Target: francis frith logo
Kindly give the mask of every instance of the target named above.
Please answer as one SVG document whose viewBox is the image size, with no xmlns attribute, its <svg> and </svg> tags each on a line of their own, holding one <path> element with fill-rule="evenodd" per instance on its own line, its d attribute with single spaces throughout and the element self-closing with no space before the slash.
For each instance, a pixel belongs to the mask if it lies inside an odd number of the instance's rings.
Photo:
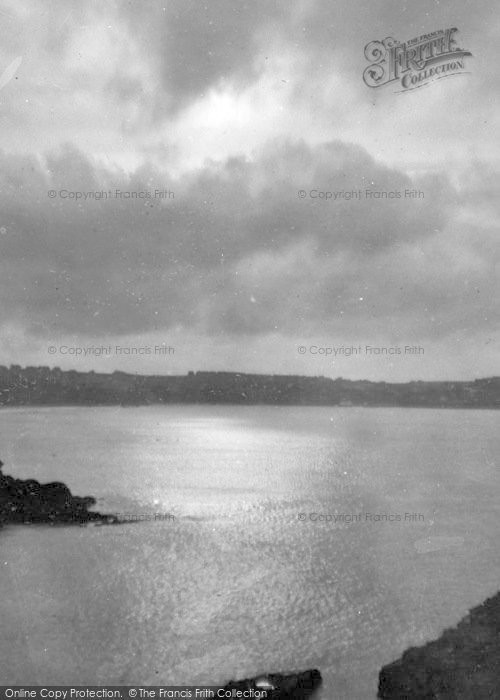
<svg viewBox="0 0 500 700">
<path fill-rule="evenodd" d="M 403 43 L 389 36 L 381 41 L 373 41 L 365 46 L 364 53 L 370 64 L 364 71 L 363 80 L 368 87 L 375 88 L 392 83 L 399 86 L 401 91 L 415 89 L 434 80 L 465 72 L 465 58 L 473 56 L 470 52 L 458 47 L 455 38 L 458 28 L 450 28 L 421 35 Z"/>
</svg>

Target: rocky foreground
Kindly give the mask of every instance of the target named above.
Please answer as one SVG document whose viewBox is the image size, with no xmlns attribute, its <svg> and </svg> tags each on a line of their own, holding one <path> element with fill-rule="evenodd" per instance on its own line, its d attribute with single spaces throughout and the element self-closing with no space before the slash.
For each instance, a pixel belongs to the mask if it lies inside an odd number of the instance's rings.
<svg viewBox="0 0 500 700">
<path fill-rule="evenodd" d="M 224 687 L 224 691 L 266 691 L 266 695 L 261 695 L 269 700 L 301 700 L 312 697 L 316 690 L 321 685 L 322 679 L 319 670 L 314 669 L 289 675 L 271 674 L 253 679 L 246 679 L 239 681 L 232 681 Z M 235 693 L 234 697 L 238 697 Z M 253 697 L 260 697 L 256 695 Z"/>
<path fill-rule="evenodd" d="M 73 495 L 68 487 L 60 482 L 54 482 L 42 484 L 35 480 L 26 480 L 16 479 L 2 473 L 3 464 L 0 460 L 0 524 L 15 523 L 77 523 L 81 524 L 91 522 L 108 523 L 117 522 L 117 518 L 112 515 L 107 515 L 88 510 L 89 506 L 95 505 L 96 501 L 92 496 L 79 497 Z"/>
<path fill-rule="evenodd" d="M 411 648 L 403 654 L 401 659 L 382 668 L 379 677 L 379 688 L 378 697 L 387 700 L 486 700 L 500 697 L 500 592 L 475 608 L 453 629 L 445 630 L 439 639 L 418 648 Z"/>
</svg>

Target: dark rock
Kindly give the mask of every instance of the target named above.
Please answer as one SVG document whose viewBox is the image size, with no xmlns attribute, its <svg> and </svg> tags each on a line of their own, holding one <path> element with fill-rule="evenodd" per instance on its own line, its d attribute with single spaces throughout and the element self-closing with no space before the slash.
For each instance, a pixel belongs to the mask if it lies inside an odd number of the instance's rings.
<svg viewBox="0 0 500 700">
<path fill-rule="evenodd" d="M 3 464 L 0 460 L 0 523 L 81 523 L 92 522 L 109 523 L 118 522 L 116 516 L 89 511 L 88 507 L 96 503 L 95 499 L 91 496 L 80 497 L 72 495 L 70 490 L 63 482 L 53 482 L 46 484 L 41 484 L 37 481 L 32 479 L 26 480 L 15 479 L 2 473 Z"/>
<path fill-rule="evenodd" d="M 251 679 L 246 679 L 239 681 L 230 681 L 224 688 L 224 690 L 234 691 L 243 691 L 247 690 L 262 691 L 266 691 L 267 700 L 282 700 L 289 699 L 300 700 L 306 698 L 312 697 L 317 688 L 320 686 L 322 681 L 320 672 L 316 669 L 287 675 L 275 674 L 270 674 Z"/>
<path fill-rule="evenodd" d="M 500 687 L 500 592 L 474 609 L 453 629 L 445 630 L 438 639 L 418 648 L 411 648 L 404 653 L 401 659 L 383 667 L 379 675 L 379 688 L 378 697 L 387 700 L 483 700 L 497 698 Z"/>
</svg>

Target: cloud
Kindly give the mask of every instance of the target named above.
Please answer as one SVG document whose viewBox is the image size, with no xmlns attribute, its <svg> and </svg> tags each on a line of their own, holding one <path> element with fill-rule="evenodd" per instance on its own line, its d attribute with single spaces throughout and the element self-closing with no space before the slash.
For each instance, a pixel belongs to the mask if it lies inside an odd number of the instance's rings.
<svg viewBox="0 0 500 700">
<path fill-rule="evenodd" d="M 221 0 L 203 4 L 183 0 L 110 3 L 57 0 L 46 6 L 10 0 L 4 3 L 0 65 L 12 79 L 1 88 L 0 287 L 5 309 L 2 323 L 17 337 L 47 338 L 74 333 L 84 338 L 122 337 L 176 330 L 192 338 L 233 338 L 235 345 L 262 346 L 266 338 L 308 336 L 415 338 L 451 343 L 467 338 L 481 344 L 497 319 L 495 263 L 498 258 L 498 146 L 494 138 L 500 115 L 494 100 L 498 24 L 491 1 L 475 7 L 465 0 L 449 5 L 428 0 L 411 5 L 392 0 L 359 8 L 351 2 L 233 2 Z M 403 41 L 428 31 L 457 25 L 460 42 L 474 54 L 468 75 L 404 95 L 364 86 L 364 44 L 391 35 Z M 172 190 L 176 197 L 163 200 L 104 198 L 81 201 L 46 196 L 48 191 Z M 367 198 L 365 190 L 385 192 L 423 191 L 425 197 Z M 337 195 L 341 192 L 362 191 L 358 198 Z M 321 198 L 323 192 L 337 192 L 336 200 Z"/>
<path fill-rule="evenodd" d="M 492 222 L 473 227 L 469 236 L 455 221 L 459 193 L 466 211 L 477 201 L 481 177 L 488 186 L 491 174 L 477 170 L 469 188 L 464 182 L 460 193 L 452 188 L 445 173 L 412 180 L 405 174 L 380 165 L 360 147 L 334 141 L 315 147 L 284 141 L 271 142 L 251 159 L 235 157 L 207 165 L 172 184 L 152 166 L 145 166 L 130 176 L 109 171 L 70 146 L 41 163 L 35 159 L 2 155 L 2 209 L 5 232 L 0 239 L 2 253 L 0 286 L 10 321 L 21 319 L 32 334 L 79 333 L 89 337 L 138 333 L 179 328 L 206 334 L 259 335 L 275 332 L 287 334 L 385 327 L 390 334 L 417 332 L 421 336 L 438 338 L 462 326 L 472 332 L 485 325 L 481 317 L 495 313 L 490 302 L 494 295 L 492 250 L 481 253 L 481 242 L 492 239 Z M 70 199 L 68 192 L 173 191 L 172 199 Z M 311 193 L 360 191 L 360 198 L 328 200 L 311 197 Z M 400 192 L 400 199 L 366 199 L 366 192 Z M 405 198 L 404 191 L 423 191 L 424 198 Z M 63 194 L 54 198 L 47 197 L 49 189 Z"/>
<path fill-rule="evenodd" d="M 189 101 L 199 99 L 212 87 L 238 82 L 249 82 L 258 76 L 255 58 L 258 30 L 288 15 L 285 2 L 269 3 L 263 0 L 235 3 L 230 0 L 215 0 L 206 4 L 183 0 L 174 0 L 168 3 L 149 2 L 139 8 L 135 5 L 128 5 L 135 33 L 138 19 L 141 26 L 141 38 L 149 43 L 153 36 L 157 43 L 161 84 L 166 98 L 165 103 L 166 109 L 176 111 L 185 106 Z"/>
<path fill-rule="evenodd" d="M 397 0 L 360 9 L 346 0 L 335 3 L 303 0 L 299 3 L 219 0 L 202 5 L 184 0 L 131 3 L 79 3 L 59 0 L 46 7 L 23 2 L 7 4 L 0 56 L 1 65 L 7 66 L 20 54 L 24 58 L 17 75 L 0 93 L 6 127 L 0 135 L 0 146 L 12 152 L 41 152 L 70 141 L 91 157 L 98 155 L 126 167 L 147 161 L 150 152 L 156 148 L 163 165 L 171 168 L 174 153 L 178 171 L 184 171 L 208 157 L 218 159 L 251 151 L 279 134 L 292 139 L 303 138 L 310 144 L 336 139 L 359 144 L 380 160 L 406 168 L 408 163 L 450 163 L 452 157 L 498 159 L 498 149 L 491 136 L 498 124 L 498 110 L 491 98 L 496 82 L 496 16 L 491 2 L 473 8 L 464 0 L 450 7 L 430 0 L 409 7 Z M 366 42 L 392 34 L 403 41 L 424 32 L 450 26 L 460 27 L 459 39 L 475 56 L 470 61 L 470 74 L 411 95 L 397 96 L 384 89 L 370 90 L 361 79 L 366 62 L 362 51 Z"/>
</svg>

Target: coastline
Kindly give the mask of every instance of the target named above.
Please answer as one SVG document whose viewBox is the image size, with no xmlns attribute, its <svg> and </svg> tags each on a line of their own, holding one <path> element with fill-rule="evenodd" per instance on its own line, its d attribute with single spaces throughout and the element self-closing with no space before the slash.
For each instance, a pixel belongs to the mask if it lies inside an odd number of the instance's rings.
<svg viewBox="0 0 500 700">
<path fill-rule="evenodd" d="M 404 652 L 401 658 L 383 667 L 380 671 L 378 697 L 382 700 L 427 699 L 438 698 L 445 700 L 484 700 L 494 698 L 500 686 L 500 591 L 471 610 L 455 627 L 444 630 L 439 638 L 420 647 L 413 647 Z"/>
<path fill-rule="evenodd" d="M 69 488 L 62 482 L 50 482 L 44 485 L 33 479 L 16 479 L 2 472 L 3 462 L 0 461 L 0 526 L 7 524 L 34 524 L 38 523 L 53 524 L 85 524 L 91 522 L 103 524 L 114 524 L 120 522 L 116 516 L 89 510 L 90 506 L 95 505 L 96 501 L 93 496 L 86 496 L 82 497 L 72 494 Z"/>
<path fill-rule="evenodd" d="M 57 367 L 23 367 L 12 365 L 8 368 L 0 365 L 0 406 L 104 406 L 108 405 L 131 406 L 173 404 L 313 406 L 342 406 L 437 408 L 475 408 L 500 409 L 500 377 L 489 377 L 468 381 L 412 381 L 401 383 L 392 383 L 383 381 L 353 380 L 320 376 L 250 374 L 235 372 L 213 372 L 207 371 L 189 372 L 185 375 L 139 375 L 116 371 L 112 373 L 80 372 L 73 370 L 64 371 Z"/>
</svg>

